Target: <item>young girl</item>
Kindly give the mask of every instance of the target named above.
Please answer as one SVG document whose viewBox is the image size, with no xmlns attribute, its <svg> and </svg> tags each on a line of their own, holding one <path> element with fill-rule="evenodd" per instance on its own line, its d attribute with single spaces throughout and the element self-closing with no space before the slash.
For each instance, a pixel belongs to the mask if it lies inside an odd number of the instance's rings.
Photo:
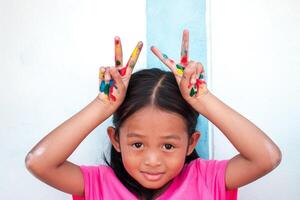
<svg viewBox="0 0 300 200">
<path fill-rule="evenodd" d="M 281 162 L 281 153 L 279 149 L 270 138 L 252 123 L 214 96 L 207 88 L 201 63 L 188 60 L 188 42 L 189 34 L 186 29 L 183 33 L 181 53 L 181 61 L 177 64 L 156 48 L 152 46 L 151 51 L 173 72 L 167 72 L 157 69 L 147 69 L 131 74 L 143 44 L 139 42 L 125 67 L 123 67 L 121 40 L 115 37 L 115 67 L 101 67 L 99 75 L 100 81 L 100 93 L 94 100 L 78 113 L 52 131 L 35 146 L 28 154 L 25 161 L 28 169 L 40 180 L 60 190 L 73 195 L 73 200 L 91 200 L 108 199 L 117 200 L 156 199 L 163 200 L 170 199 L 174 200 L 197 199 L 208 200 L 237 199 L 237 188 L 247 184 L 263 176 L 275 168 Z M 108 127 L 107 132 L 112 144 L 108 166 L 103 165 L 93 166 L 79 166 L 66 160 L 88 134 L 112 114 L 114 127 Z M 199 112 L 220 129 L 240 153 L 229 160 L 204 160 L 198 156 L 195 147 L 200 137 L 200 132 L 195 130 Z"/>
</svg>

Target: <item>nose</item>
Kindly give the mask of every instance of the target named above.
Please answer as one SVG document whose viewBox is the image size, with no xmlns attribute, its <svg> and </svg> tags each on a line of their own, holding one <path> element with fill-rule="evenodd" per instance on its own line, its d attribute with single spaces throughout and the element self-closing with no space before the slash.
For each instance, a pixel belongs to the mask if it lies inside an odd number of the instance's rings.
<svg viewBox="0 0 300 200">
<path fill-rule="evenodd" d="M 146 156 L 145 154 L 145 159 L 144 161 L 145 165 L 151 166 L 152 167 L 161 165 L 161 160 L 159 154 L 155 152 L 147 152 Z"/>
</svg>

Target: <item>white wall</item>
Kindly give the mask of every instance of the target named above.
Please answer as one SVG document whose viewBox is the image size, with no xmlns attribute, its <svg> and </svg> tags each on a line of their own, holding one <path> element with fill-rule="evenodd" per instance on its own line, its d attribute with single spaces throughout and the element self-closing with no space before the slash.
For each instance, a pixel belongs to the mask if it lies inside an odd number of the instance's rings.
<svg viewBox="0 0 300 200">
<path fill-rule="evenodd" d="M 124 63 L 128 59 L 137 42 L 142 39 L 146 48 L 146 28 L 145 1 L 135 0 L 120 1 L 114 0 L 107 1 L 87 0 L 72 0 L 62 1 L 58 0 L 44 1 L 0 0 L 0 85 L 1 93 L 0 104 L 1 108 L 0 117 L 0 152 L 1 156 L 0 175 L 0 191 L 1 199 L 55 200 L 71 199 L 71 197 L 41 182 L 30 174 L 25 168 L 24 159 L 29 150 L 44 136 L 61 123 L 76 113 L 89 103 L 98 94 L 98 68 L 102 65 L 114 65 L 114 36 L 119 35 L 122 39 L 124 58 Z M 105 129 L 108 122 L 94 130 L 72 155 L 70 160 L 78 164 L 94 164 L 99 163 L 103 146 L 101 141 L 107 140 Z M 146 57 L 144 49 L 137 64 L 136 69 L 146 65 Z"/>
<path fill-rule="evenodd" d="M 300 193 L 299 187 L 300 183 L 300 149 L 300 83 L 299 79 L 300 69 L 300 1 L 294 0 L 287 0 L 283 1 L 277 0 L 270 1 L 266 0 L 226 0 L 210 0 L 209 4 L 210 16 L 210 41 L 212 89 L 219 98 L 253 122 L 264 131 L 278 144 L 284 156 L 279 167 L 269 174 L 255 182 L 240 189 L 239 199 L 246 200 L 261 200 L 270 199 L 274 200 L 291 199 L 299 199 Z M 218 129 L 214 127 L 214 158 L 219 159 L 230 158 L 237 153 L 232 146 Z"/>
</svg>

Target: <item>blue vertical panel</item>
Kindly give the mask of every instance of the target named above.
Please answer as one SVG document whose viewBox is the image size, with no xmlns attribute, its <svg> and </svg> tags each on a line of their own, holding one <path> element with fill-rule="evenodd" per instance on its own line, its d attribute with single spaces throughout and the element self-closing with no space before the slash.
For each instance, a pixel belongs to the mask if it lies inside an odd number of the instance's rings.
<svg viewBox="0 0 300 200">
<path fill-rule="evenodd" d="M 158 47 L 163 52 L 176 61 L 180 61 L 180 53 L 182 37 L 182 33 L 184 29 L 188 29 L 190 33 L 189 56 L 190 60 L 200 61 L 206 70 L 207 57 L 206 50 L 206 37 L 205 14 L 205 0 L 160 0 L 147 0 L 146 6 L 147 20 L 147 64 L 149 68 L 156 67 L 166 70 L 170 70 L 160 62 L 153 54 L 150 50 L 151 45 Z M 197 128 L 201 133 L 201 137 L 196 148 L 200 156 L 205 159 L 208 159 L 209 155 L 208 148 L 208 139 L 207 135 L 208 129 L 208 120 L 201 115 L 198 120 Z"/>
</svg>

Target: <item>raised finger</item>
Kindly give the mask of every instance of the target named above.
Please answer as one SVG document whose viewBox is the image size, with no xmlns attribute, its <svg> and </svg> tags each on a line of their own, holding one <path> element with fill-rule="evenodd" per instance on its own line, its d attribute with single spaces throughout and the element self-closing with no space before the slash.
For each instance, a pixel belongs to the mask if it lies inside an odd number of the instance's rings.
<svg viewBox="0 0 300 200">
<path fill-rule="evenodd" d="M 126 65 L 126 66 L 119 70 L 119 71 L 122 77 L 123 76 L 130 76 L 137 61 L 140 53 L 142 49 L 143 45 L 143 44 L 140 40 L 136 46 L 131 55 Z"/>
<path fill-rule="evenodd" d="M 123 59 L 122 46 L 120 38 L 117 36 L 114 38 L 115 42 L 115 67 L 117 67 L 118 68 L 123 66 Z"/>
<path fill-rule="evenodd" d="M 185 67 L 187 66 L 188 62 L 188 57 L 189 51 L 188 53 L 189 45 L 189 32 L 186 28 L 183 32 L 182 38 L 181 51 L 181 58 L 180 63 Z"/>
<path fill-rule="evenodd" d="M 151 50 L 158 59 L 162 62 L 172 71 L 175 76 L 177 83 L 179 83 L 184 70 L 184 67 L 179 64 L 177 64 L 170 58 L 165 54 L 160 52 L 159 49 L 152 45 Z"/>
</svg>

